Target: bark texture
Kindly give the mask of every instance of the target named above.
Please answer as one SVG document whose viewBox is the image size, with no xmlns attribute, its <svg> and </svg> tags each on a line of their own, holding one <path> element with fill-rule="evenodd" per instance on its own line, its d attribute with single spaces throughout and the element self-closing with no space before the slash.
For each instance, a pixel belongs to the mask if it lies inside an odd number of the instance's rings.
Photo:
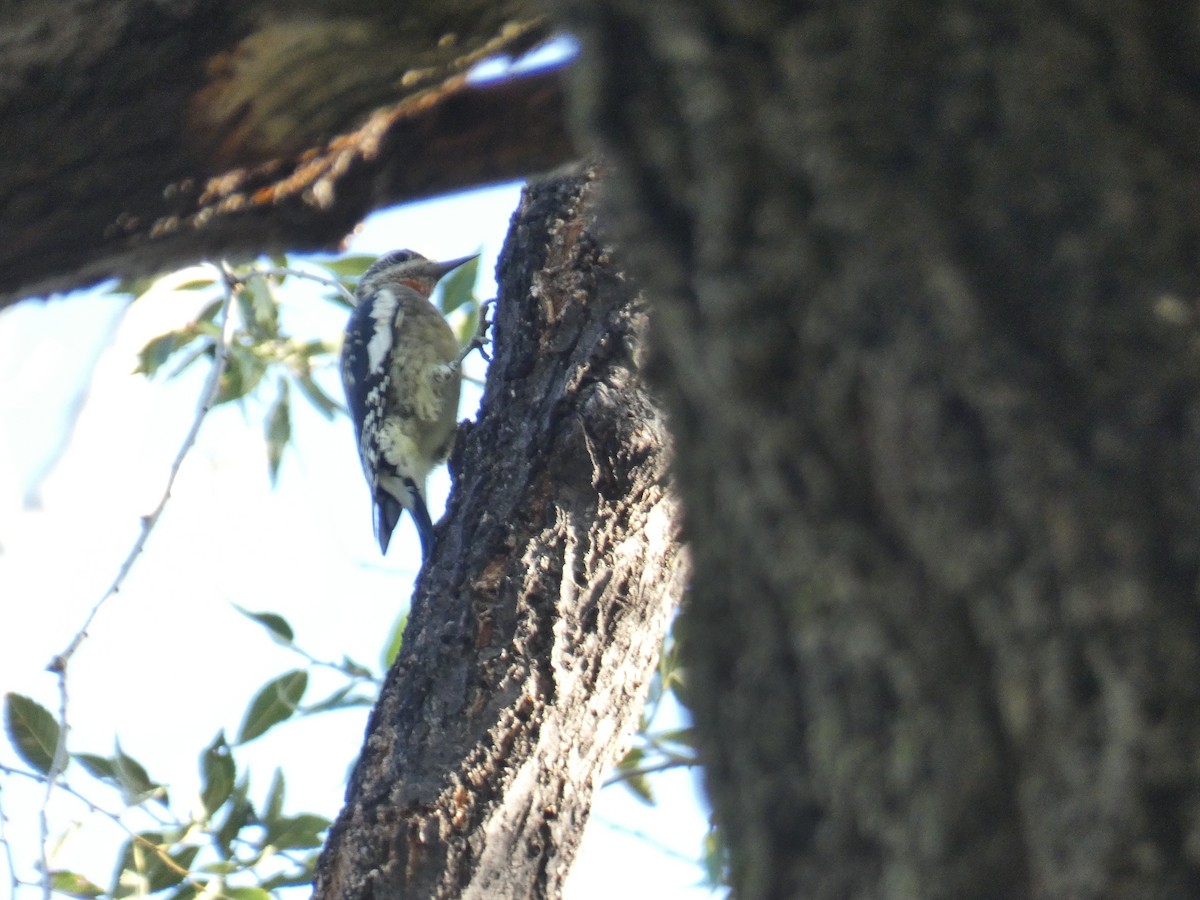
<svg viewBox="0 0 1200 900">
<path fill-rule="evenodd" d="M 549 34 L 532 0 L 456 0 L 431 4 L 396 4 L 387 0 L 321 1 L 282 4 L 263 0 L 28 0 L 0 7 L 0 306 L 29 294 L 67 289 L 115 275 L 148 274 L 209 256 L 246 257 L 270 251 L 334 248 L 369 211 L 388 204 L 545 170 L 575 157 L 564 130 L 557 72 L 490 86 L 467 84 L 464 73 L 485 57 L 519 53 Z"/>
<path fill-rule="evenodd" d="M 315 897 L 333 900 L 364 898 L 536 898 L 558 896 L 600 781 L 620 752 L 635 721 L 673 605 L 681 597 L 687 566 L 678 540 L 676 507 L 665 481 L 668 458 L 665 425 L 636 371 L 646 317 L 635 291 L 610 263 L 594 232 L 594 185 L 590 177 L 570 176 L 527 189 L 500 262 L 494 350 L 480 419 L 462 436 L 452 463 L 456 484 L 433 554 L 420 579 L 402 649 L 370 721 L 364 750 L 319 865 Z"/>
<path fill-rule="evenodd" d="M 563 0 L 558 8 L 584 45 L 576 94 L 580 117 L 613 163 L 611 221 L 619 254 L 652 296 L 655 367 L 679 450 L 676 467 L 697 572 L 683 634 L 709 788 L 730 845 L 738 898 L 1168 898 L 1200 895 L 1200 309 L 1200 39 L 1194 4 L 864 1 L 838 3 Z"/>
</svg>

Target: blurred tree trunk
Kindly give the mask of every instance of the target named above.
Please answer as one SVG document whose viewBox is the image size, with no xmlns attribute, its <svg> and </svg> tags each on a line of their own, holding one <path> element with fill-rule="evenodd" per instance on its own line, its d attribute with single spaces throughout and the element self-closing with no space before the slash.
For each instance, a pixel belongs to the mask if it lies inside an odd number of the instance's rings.
<svg viewBox="0 0 1200 900">
<path fill-rule="evenodd" d="M 332 900 L 361 898 L 558 897 L 601 781 L 618 758 L 636 721 L 672 609 L 682 593 L 687 567 L 678 537 L 676 505 L 666 486 L 668 444 L 665 425 L 637 372 L 646 317 L 636 291 L 611 265 L 594 232 L 594 184 L 591 177 L 567 176 L 527 189 L 500 260 L 494 350 L 480 418 L 459 440 L 450 508 L 418 585 L 404 643 L 371 718 L 363 753 L 319 866 L 315 896 Z"/>
<path fill-rule="evenodd" d="M 1193 4 L 866 1 L 831 4 L 563 0 L 562 13 L 585 47 L 578 74 L 579 111 L 612 163 L 610 220 L 620 256 L 651 295 L 656 377 L 669 411 L 696 579 L 683 630 L 708 785 L 731 849 L 738 898 L 1200 897 L 1200 468 L 1200 142 L 1200 23 Z"/>
</svg>

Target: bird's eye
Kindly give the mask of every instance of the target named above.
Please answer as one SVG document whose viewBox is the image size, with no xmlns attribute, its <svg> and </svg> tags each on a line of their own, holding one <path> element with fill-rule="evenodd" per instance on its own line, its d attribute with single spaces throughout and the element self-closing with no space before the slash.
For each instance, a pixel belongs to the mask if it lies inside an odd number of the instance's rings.
<svg viewBox="0 0 1200 900">
<path fill-rule="evenodd" d="M 376 265 L 382 267 L 389 267 L 413 260 L 420 255 L 410 250 L 404 249 L 390 252 L 377 261 Z"/>
</svg>

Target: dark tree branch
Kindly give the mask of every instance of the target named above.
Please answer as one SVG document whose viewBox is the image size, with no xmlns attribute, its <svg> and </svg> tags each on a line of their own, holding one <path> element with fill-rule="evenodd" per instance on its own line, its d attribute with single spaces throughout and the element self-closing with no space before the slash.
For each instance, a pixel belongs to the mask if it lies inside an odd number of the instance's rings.
<svg viewBox="0 0 1200 900">
<path fill-rule="evenodd" d="M 0 114 L 4 121 L 0 171 L 0 306 L 26 295 L 64 289 L 116 275 L 146 274 L 209 256 L 244 257 L 267 251 L 334 248 L 369 211 L 388 204 L 550 169 L 575 156 L 563 126 L 558 72 L 496 85 L 466 85 L 462 73 L 487 55 L 521 53 L 549 33 L 529 2 L 410 4 L 401 17 L 390 2 L 292 4 L 284 16 L 277 3 L 187 0 L 158 4 L 129 0 L 11 3 L 0 12 Z"/>
<path fill-rule="evenodd" d="M 573 176 L 528 189 L 500 262 L 494 349 L 480 420 L 463 435 L 453 465 L 457 481 L 434 554 L 420 579 L 402 649 L 371 719 L 364 751 L 319 866 L 316 897 L 331 900 L 414 897 L 534 898 L 558 896 L 593 799 L 636 720 L 671 610 L 681 594 L 687 569 L 677 535 L 675 504 L 666 487 L 666 428 L 637 373 L 645 315 L 634 289 L 612 267 L 594 232 L 594 184 Z"/>
</svg>

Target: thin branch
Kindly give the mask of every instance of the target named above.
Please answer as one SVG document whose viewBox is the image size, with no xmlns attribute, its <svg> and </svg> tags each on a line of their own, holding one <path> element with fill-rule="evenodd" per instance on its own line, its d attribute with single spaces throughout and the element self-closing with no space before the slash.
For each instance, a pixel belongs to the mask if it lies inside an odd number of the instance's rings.
<svg viewBox="0 0 1200 900">
<path fill-rule="evenodd" d="M 673 756 L 653 764 L 628 770 L 621 770 L 607 778 L 602 786 L 607 787 L 625 782 L 637 777 L 653 774 L 677 768 L 689 768 L 699 766 L 701 761 L 693 757 Z"/>
<path fill-rule="evenodd" d="M 44 900 L 51 900 L 52 884 L 49 854 L 49 806 L 57 778 L 67 763 L 67 743 L 68 723 L 67 714 L 68 698 L 65 667 L 57 672 L 60 704 L 59 713 L 59 729 L 53 758 L 45 779 L 45 791 L 39 813 L 39 856 L 41 871 L 41 878 Z"/>
<path fill-rule="evenodd" d="M 236 283 L 240 284 L 253 277 L 285 277 L 290 276 L 310 280 L 339 290 L 353 308 L 357 303 L 357 297 L 340 280 L 318 275 L 304 270 L 287 267 L 273 267 L 269 268 L 255 268 L 240 276 L 234 276 Z"/>
<path fill-rule="evenodd" d="M 383 678 L 372 673 L 365 675 L 349 671 L 345 663 L 339 663 L 318 658 L 294 643 L 289 642 L 282 645 L 304 659 L 314 667 L 328 668 L 346 676 L 350 681 L 352 686 L 364 683 L 369 683 L 378 687 L 382 686 Z"/>
<path fill-rule="evenodd" d="M 4 811 L 2 802 L 0 802 L 0 844 L 3 848 L 7 867 L 10 873 L 9 878 L 13 898 L 17 897 L 17 889 L 22 883 L 17 873 L 16 864 L 11 843 L 7 835 L 8 817 Z M 0 789 L 0 801 L 2 801 L 2 789 Z"/>
<path fill-rule="evenodd" d="M 108 589 L 93 606 L 66 649 L 52 660 L 46 668 L 57 675 L 59 698 L 59 731 L 52 764 L 46 778 L 46 790 L 39 816 L 40 857 L 42 868 L 43 898 L 50 900 L 52 890 L 48 854 L 49 838 L 48 807 L 60 773 L 67 763 L 68 715 L 67 669 L 70 661 L 88 635 L 88 630 L 102 607 L 119 591 L 145 546 L 165 507 L 184 460 L 194 445 L 204 419 L 215 403 L 219 391 L 233 329 L 231 307 L 240 280 L 225 263 L 216 266 L 225 289 L 225 296 L 221 311 L 222 327 L 219 338 L 215 342 L 212 368 L 203 389 L 196 414 L 170 469 L 164 491 L 155 509 L 141 519 L 141 532 Z"/>
<path fill-rule="evenodd" d="M 220 387 L 220 380 L 224 370 L 233 328 L 230 310 L 239 279 L 223 264 L 217 267 L 225 286 L 225 299 L 221 310 L 222 328 L 219 340 L 215 342 L 213 364 L 203 390 L 196 415 L 171 466 L 164 491 L 155 509 L 142 518 L 142 530 L 109 588 L 93 607 L 65 651 L 53 659 L 47 668 L 52 672 L 61 672 L 87 636 L 87 630 L 103 605 L 120 590 L 134 563 L 144 548 L 170 497 L 173 486 L 184 460 L 196 441 L 202 422 L 215 403 Z"/>
<path fill-rule="evenodd" d="M 664 855 L 697 866 L 697 860 L 671 847 L 642 830 L 627 826 L 611 821 L 602 821 L 604 825 L 614 832 L 628 835 L 642 841 Z"/>
<path fill-rule="evenodd" d="M 57 788 L 76 799 L 86 807 L 89 812 L 100 815 L 108 819 L 128 836 L 130 840 L 155 854 L 165 866 L 199 889 L 205 887 L 190 878 L 191 873 L 172 859 L 169 854 L 158 845 L 139 834 L 126 824 L 119 813 L 115 813 L 92 800 L 63 780 L 58 780 Z M 0 774 L 21 776 L 42 783 L 48 783 L 48 777 L 40 774 L 10 767 L 0 763 Z M 159 825 L 168 824 L 182 831 L 186 831 L 187 826 L 177 821 L 166 823 L 159 821 Z M 43 874 L 43 890 L 48 872 Z M 148 810 L 142 808 L 141 812 L 149 814 Z"/>
</svg>

